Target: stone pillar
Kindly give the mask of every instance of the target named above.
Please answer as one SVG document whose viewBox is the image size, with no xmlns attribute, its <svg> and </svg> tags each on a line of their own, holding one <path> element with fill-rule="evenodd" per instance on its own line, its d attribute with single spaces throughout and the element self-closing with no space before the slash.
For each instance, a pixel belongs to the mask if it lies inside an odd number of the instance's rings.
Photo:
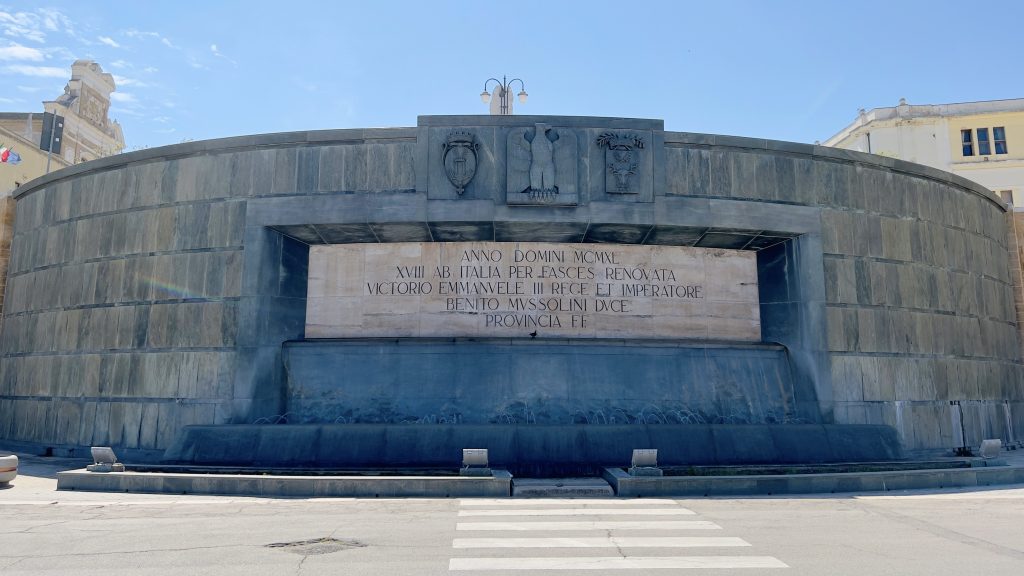
<svg viewBox="0 0 1024 576">
<path fill-rule="evenodd" d="M 1024 209 L 1016 209 L 1011 207 L 1007 212 L 1008 224 L 1007 228 L 1008 234 L 1009 263 L 1011 268 L 1010 274 L 1014 289 L 1014 300 L 1019 338 L 1018 340 L 1022 350 L 1022 357 L 1024 357 Z"/>
</svg>

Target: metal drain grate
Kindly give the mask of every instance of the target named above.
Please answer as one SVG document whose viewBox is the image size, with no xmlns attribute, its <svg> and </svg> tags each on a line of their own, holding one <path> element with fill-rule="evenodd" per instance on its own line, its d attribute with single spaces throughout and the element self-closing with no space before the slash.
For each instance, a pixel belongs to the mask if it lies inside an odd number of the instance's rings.
<svg viewBox="0 0 1024 576">
<path fill-rule="evenodd" d="M 328 537 L 315 539 L 282 543 L 274 543 L 265 545 L 267 548 L 278 549 L 301 555 L 321 555 L 333 553 L 352 548 L 364 547 L 367 545 L 355 540 L 341 540 Z"/>
</svg>

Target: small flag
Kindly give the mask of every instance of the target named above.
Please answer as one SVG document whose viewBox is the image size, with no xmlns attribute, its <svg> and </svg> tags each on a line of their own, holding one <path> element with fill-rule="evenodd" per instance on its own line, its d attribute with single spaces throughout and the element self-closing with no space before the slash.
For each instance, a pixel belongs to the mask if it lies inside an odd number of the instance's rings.
<svg viewBox="0 0 1024 576">
<path fill-rule="evenodd" d="M 11 149 L 4 146 L 0 145 L 0 163 L 8 163 L 14 165 L 20 163 L 21 159 L 20 155 L 19 155 Z"/>
</svg>

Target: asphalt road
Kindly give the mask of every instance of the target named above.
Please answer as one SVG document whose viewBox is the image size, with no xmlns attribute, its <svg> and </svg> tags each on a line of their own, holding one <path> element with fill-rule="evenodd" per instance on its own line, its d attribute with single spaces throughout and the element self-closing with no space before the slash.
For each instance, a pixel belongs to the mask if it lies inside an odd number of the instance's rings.
<svg viewBox="0 0 1024 576">
<path fill-rule="evenodd" d="M 55 469 L 80 467 L 81 463 L 29 458 L 14 485 L 0 491 L 0 576 L 34 575 L 271 574 L 396 576 L 401 575 L 636 574 L 925 575 L 1024 575 L 1024 486 L 979 490 L 940 490 L 926 492 L 795 497 L 608 500 L 287 499 L 55 492 Z"/>
</svg>

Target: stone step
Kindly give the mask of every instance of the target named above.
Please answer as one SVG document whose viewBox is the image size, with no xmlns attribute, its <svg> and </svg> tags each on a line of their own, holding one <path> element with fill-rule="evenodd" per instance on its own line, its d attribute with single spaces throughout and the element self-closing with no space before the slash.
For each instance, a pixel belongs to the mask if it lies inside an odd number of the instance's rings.
<svg viewBox="0 0 1024 576">
<path fill-rule="evenodd" d="M 512 496 L 524 498 L 571 498 L 614 497 L 614 491 L 608 482 L 601 478 L 589 477 L 581 478 L 512 478 Z"/>
</svg>

